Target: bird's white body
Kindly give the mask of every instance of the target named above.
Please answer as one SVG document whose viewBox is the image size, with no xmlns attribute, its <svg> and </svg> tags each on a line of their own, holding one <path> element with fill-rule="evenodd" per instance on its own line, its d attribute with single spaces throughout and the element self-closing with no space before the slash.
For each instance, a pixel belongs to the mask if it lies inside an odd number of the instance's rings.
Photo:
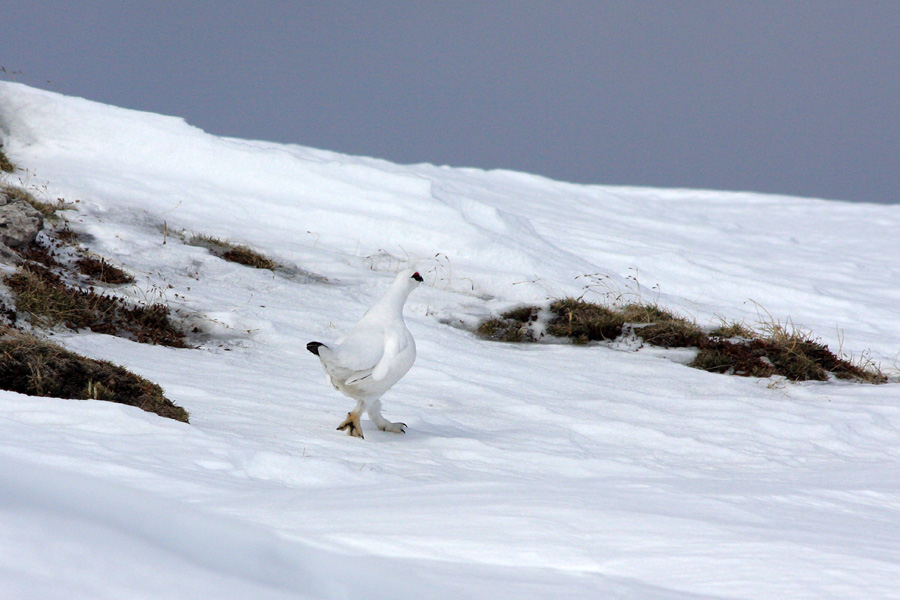
<svg viewBox="0 0 900 600">
<path fill-rule="evenodd" d="M 413 269 L 400 272 L 385 294 L 365 314 L 360 321 L 333 344 L 309 343 L 308 349 L 319 356 L 329 383 L 345 395 L 357 401 L 356 407 L 339 427 L 358 437 L 363 437 L 359 422 L 359 414 L 365 410 L 380 429 L 400 433 L 404 432 L 405 424 L 388 422 L 381 414 L 380 398 L 410 370 L 416 358 L 416 348 L 414 338 L 404 322 L 402 311 L 409 294 L 423 279 Z"/>
</svg>

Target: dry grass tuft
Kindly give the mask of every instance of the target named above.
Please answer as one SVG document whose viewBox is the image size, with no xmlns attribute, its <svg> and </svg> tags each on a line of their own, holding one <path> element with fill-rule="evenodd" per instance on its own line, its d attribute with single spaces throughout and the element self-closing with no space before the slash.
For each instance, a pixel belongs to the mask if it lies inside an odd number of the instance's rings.
<svg viewBox="0 0 900 600">
<path fill-rule="evenodd" d="M 478 326 L 478 332 L 486 338 L 505 342 L 513 342 L 536 341 L 537 337 L 530 325 L 536 321 L 539 309 L 534 306 L 523 306 L 502 313 L 500 317 L 485 320 Z"/>
<path fill-rule="evenodd" d="M 609 307 L 579 299 L 567 298 L 552 303 L 550 309 L 556 316 L 549 322 L 547 330 L 553 336 L 570 338 L 576 343 L 586 343 L 590 341 L 611 341 L 619 337 L 627 326 L 632 326 L 635 333 L 647 343 L 664 347 L 689 347 L 698 346 L 704 338 L 702 330 L 694 323 L 656 305 L 632 303 L 619 307 Z"/>
<path fill-rule="evenodd" d="M 0 171 L 5 172 L 11 173 L 15 171 L 16 167 L 10 160 L 2 149 L 2 145 L 0 145 Z"/>
<path fill-rule="evenodd" d="M 751 329 L 743 323 L 731 322 L 732 323 L 723 322 L 722 324 L 712 329 L 709 333 L 710 337 L 720 338 L 736 338 L 748 340 L 754 339 L 758 337 L 758 333 Z"/>
<path fill-rule="evenodd" d="M 690 366 L 709 371 L 744 376 L 765 377 L 779 375 L 793 381 L 826 381 L 832 376 L 840 379 L 861 381 L 867 383 L 885 383 L 887 378 L 878 367 L 870 363 L 860 365 L 838 356 L 821 342 L 810 338 L 809 334 L 797 331 L 790 331 L 780 326 L 774 327 L 768 326 L 763 334 L 739 340 L 711 336 Z"/>
<path fill-rule="evenodd" d="M 167 399 L 159 386 L 113 363 L 87 358 L 69 351 L 57 345 L 5 327 L 0 327 L 0 388 L 28 395 L 69 399 L 92 399 L 105 400 L 137 407 L 155 414 L 187 423 L 189 419 L 188 413 Z"/>
<path fill-rule="evenodd" d="M 594 303 L 587 302 L 581 299 L 567 298 L 552 302 L 549 309 L 556 315 L 548 322 L 547 331 L 552 336 L 571 338 L 575 343 L 582 344 L 592 341 L 610 341 L 618 337 L 622 332 L 625 322 L 623 315 L 607 307 Z"/>
<path fill-rule="evenodd" d="M 53 236 L 60 244 L 78 247 L 80 235 L 72 230 L 69 226 L 68 222 L 63 221 L 62 225 L 53 230 Z"/>
<path fill-rule="evenodd" d="M 275 262 L 247 246 L 205 235 L 193 235 L 185 242 L 190 245 L 207 248 L 211 252 L 224 260 L 260 269 L 275 270 L 279 265 Z"/>
<path fill-rule="evenodd" d="M 642 304 L 632 303 L 624 306 L 621 311 L 626 323 L 639 326 L 634 328 L 635 333 L 646 343 L 656 346 L 668 348 L 681 348 L 698 347 L 706 340 L 706 335 L 696 323 L 673 313 L 654 304 Z"/>
<path fill-rule="evenodd" d="M 111 264 L 104 258 L 86 254 L 75 261 L 75 265 L 81 273 L 95 281 L 113 285 L 126 284 L 134 283 L 135 280 L 133 276 L 116 266 Z"/>
<path fill-rule="evenodd" d="M 585 344 L 591 341 L 613 341 L 627 331 L 641 338 L 645 344 L 669 348 L 698 348 L 698 355 L 690 366 L 712 372 L 765 378 L 776 374 L 794 381 L 816 380 L 823 381 L 831 377 L 883 384 L 888 378 L 869 360 L 858 365 L 831 352 L 828 347 L 792 326 L 773 322 L 762 325 L 758 333 L 741 324 L 724 324 L 706 333 L 696 323 L 653 304 L 633 303 L 611 307 L 574 298 L 565 298 L 551 302 L 550 311 L 554 315 L 547 324 L 546 332 L 554 337 L 571 339 L 574 344 Z M 538 317 L 538 307 L 526 306 L 482 322 L 477 332 L 490 339 L 514 342 L 537 341 L 540 337 L 529 324 Z"/>
<path fill-rule="evenodd" d="M 185 332 L 171 320 L 168 307 L 160 303 L 137 304 L 112 295 L 97 292 L 93 287 L 84 288 L 67 283 L 60 274 L 66 270 L 56 259 L 52 250 L 38 244 L 32 244 L 22 253 L 26 261 L 14 274 L 5 277 L 4 281 L 14 296 L 17 315 L 24 316 L 35 325 L 46 327 L 62 326 L 74 330 L 87 328 L 95 332 L 121 336 L 140 342 L 158 344 L 174 347 L 187 347 Z"/>
<path fill-rule="evenodd" d="M 764 360 L 765 352 L 761 352 L 747 344 L 736 343 L 725 340 L 711 342 L 702 348 L 695 359 L 688 366 L 714 373 L 763 378 L 772 376 L 776 372 L 773 363 L 768 360 Z"/>
</svg>

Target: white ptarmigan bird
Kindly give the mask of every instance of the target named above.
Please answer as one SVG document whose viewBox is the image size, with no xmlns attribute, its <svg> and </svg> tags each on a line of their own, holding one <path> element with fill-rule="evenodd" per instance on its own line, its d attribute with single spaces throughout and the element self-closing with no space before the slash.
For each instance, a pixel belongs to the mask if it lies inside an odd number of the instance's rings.
<svg viewBox="0 0 900 600">
<path fill-rule="evenodd" d="M 325 370 L 328 382 L 337 390 L 357 401 L 357 405 L 337 428 L 348 432 L 352 436 L 364 438 L 359 419 L 364 409 L 380 430 L 398 433 L 405 433 L 406 424 L 390 422 L 382 416 L 380 398 L 409 371 L 416 358 L 415 340 L 403 321 L 403 307 L 409 295 L 423 280 L 419 273 L 410 268 L 399 273 L 385 294 L 370 308 L 356 325 L 334 343 L 327 345 L 316 341 L 307 343 L 307 349 L 318 356 Z"/>
</svg>

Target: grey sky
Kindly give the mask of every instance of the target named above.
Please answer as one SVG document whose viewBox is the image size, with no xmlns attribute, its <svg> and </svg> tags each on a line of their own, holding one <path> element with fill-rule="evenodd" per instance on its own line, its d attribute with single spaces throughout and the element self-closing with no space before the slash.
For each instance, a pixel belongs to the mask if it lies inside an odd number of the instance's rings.
<svg viewBox="0 0 900 600">
<path fill-rule="evenodd" d="M 0 67 L 21 72 L 6 79 L 121 106 L 179 116 L 211 133 L 292 143 L 395 161 L 522 170 L 572 182 L 748 190 L 861 201 L 900 202 L 900 1 L 792 2 L 579 2 L 526 0 L 486 2 L 365 1 L 265 2 L 196 1 L 192 2 L 30 1 L 5 6 L 0 24 Z"/>
</svg>

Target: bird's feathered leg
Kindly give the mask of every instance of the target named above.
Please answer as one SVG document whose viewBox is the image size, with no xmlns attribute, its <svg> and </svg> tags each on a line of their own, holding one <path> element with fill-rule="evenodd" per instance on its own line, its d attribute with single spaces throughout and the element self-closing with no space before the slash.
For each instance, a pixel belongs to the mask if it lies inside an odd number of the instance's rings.
<svg viewBox="0 0 900 600">
<path fill-rule="evenodd" d="M 367 403 L 367 413 L 372 420 L 377 425 L 380 430 L 398 433 L 405 433 L 406 424 L 398 422 L 391 422 L 384 418 L 381 412 L 381 403 L 380 398 Z"/>
<path fill-rule="evenodd" d="M 365 401 L 360 400 L 357 405 L 352 411 L 348 413 L 347 417 L 336 429 L 342 431 L 347 430 L 348 435 L 365 439 L 364 438 L 360 422 L 360 414 L 365 406 Z"/>
</svg>

